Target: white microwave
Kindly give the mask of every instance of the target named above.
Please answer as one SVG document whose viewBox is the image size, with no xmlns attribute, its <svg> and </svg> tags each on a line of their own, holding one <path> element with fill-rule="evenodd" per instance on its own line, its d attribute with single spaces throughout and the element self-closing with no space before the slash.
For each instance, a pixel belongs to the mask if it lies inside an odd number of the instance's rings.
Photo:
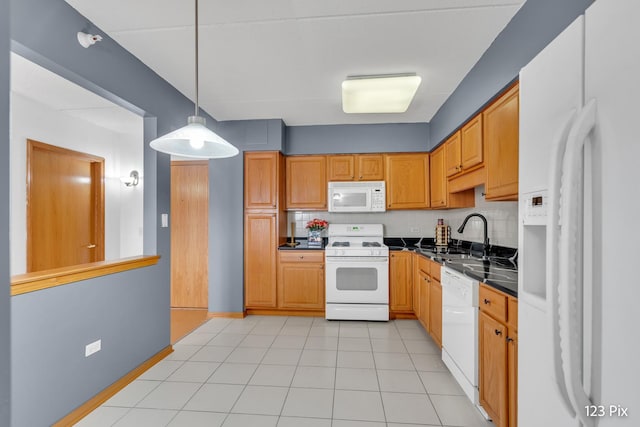
<svg viewBox="0 0 640 427">
<path fill-rule="evenodd" d="M 328 182 L 328 194 L 329 212 L 384 212 L 386 209 L 385 181 L 350 181 L 344 182 Z"/>
</svg>

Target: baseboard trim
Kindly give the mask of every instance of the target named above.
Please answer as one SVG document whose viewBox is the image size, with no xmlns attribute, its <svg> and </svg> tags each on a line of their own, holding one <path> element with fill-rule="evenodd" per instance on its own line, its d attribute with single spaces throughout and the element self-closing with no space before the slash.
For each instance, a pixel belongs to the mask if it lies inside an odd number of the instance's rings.
<svg viewBox="0 0 640 427">
<path fill-rule="evenodd" d="M 129 384 L 146 371 L 173 352 L 173 347 L 169 345 L 118 380 L 103 390 L 54 424 L 53 427 L 65 427 L 74 425 Z"/>
<path fill-rule="evenodd" d="M 262 315 L 285 316 L 315 317 L 325 317 L 325 310 L 295 310 L 273 309 L 247 309 L 246 312 L 251 315 Z"/>
<path fill-rule="evenodd" d="M 408 313 L 397 313 L 391 312 L 390 315 L 390 319 L 412 319 L 414 320 L 418 318 L 414 315 L 416 314 Z"/>
<path fill-rule="evenodd" d="M 247 315 L 246 311 L 242 311 L 244 312 L 209 312 L 207 316 L 209 318 L 230 318 L 243 319 Z"/>
</svg>

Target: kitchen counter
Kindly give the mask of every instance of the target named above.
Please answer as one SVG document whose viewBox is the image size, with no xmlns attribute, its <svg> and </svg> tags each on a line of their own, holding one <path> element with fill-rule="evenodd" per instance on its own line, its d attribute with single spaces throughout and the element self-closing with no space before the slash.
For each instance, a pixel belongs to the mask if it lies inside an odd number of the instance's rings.
<svg viewBox="0 0 640 427">
<path fill-rule="evenodd" d="M 295 242 L 299 243 L 297 246 L 293 247 L 286 244 L 282 245 L 281 245 L 277 248 L 280 250 L 323 250 L 325 249 L 326 241 L 324 241 L 322 246 L 320 247 L 315 246 L 313 247 L 309 247 L 306 239 L 295 239 Z"/>
<path fill-rule="evenodd" d="M 440 253 L 435 251 L 435 248 L 414 248 L 399 246 L 390 246 L 390 250 L 411 251 L 415 252 L 463 274 L 466 276 L 479 281 L 517 298 L 518 288 L 518 278 L 517 265 L 508 259 L 508 257 L 496 256 L 490 256 L 489 260 L 485 261 L 478 257 L 467 254 L 455 253 Z"/>
</svg>

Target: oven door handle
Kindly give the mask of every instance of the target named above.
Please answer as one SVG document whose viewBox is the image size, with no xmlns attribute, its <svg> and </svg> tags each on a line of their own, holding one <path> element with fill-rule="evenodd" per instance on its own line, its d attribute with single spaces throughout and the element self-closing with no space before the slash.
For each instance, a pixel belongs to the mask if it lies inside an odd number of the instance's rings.
<svg viewBox="0 0 640 427">
<path fill-rule="evenodd" d="M 325 257 L 325 261 L 327 264 L 331 263 L 335 264 L 338 263 L 342 264 L 351 262 L 364 263 L 362 262 L 375 263 L 388 263 L 388 257 L 355 256 L 347 257 L 343 257 Z"/>
</svg>

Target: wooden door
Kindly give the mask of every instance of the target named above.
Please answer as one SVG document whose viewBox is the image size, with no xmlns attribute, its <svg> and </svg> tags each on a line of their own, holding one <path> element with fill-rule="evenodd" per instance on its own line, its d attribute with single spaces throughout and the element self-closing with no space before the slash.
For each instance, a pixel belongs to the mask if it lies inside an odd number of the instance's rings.
<svg viewBox="0 0 640 427">
<path fill-rule="evenodd" d="M 358 180 L 367 181 L 373 181 L 384 180 L 384 160 L 382 154 L 366 154 L 366 155 L 357 155 L 357 166 L 356 171 Z"/>
<path fill-rule="evenodd" d="M 518 86 L 516 85 L 504 94 L 483 112 L 484 130 L 484 140 L 486 181 L 485 185 L 486 199 L 507 200 L 517 200 L 518 186 L 519 108 Z"/>
<path fill-rule="evenodd" d="M 444 146 L 442 146 L 430 154 L 430 184 L 431 206 L 432 208 L 445 207 L 447 206 L 447 181 L 444 168 L 445 152 Z"/>
<path fill-rule="evenodd" d="M 27 272 L 32 272 L 104 260 L 104 159 L 99 157 L 54 146 L 27 139 Z"/>
<path fill-rule="evenodd" d="M 432 274 L 429 293 L 429 331 L 432 337 L 440 348 L 442 345 L 442 289 L 441 284 Z"/>
<path fill-rule="evenodd" d="M 326 156 L 295 156 L 286 158 L 286 209 L 304 209 L 327 210 L 327 188 L 326 165 Z"/>
<path fill-rule="evenodd" d="M 245 209 L 260 209 L 273 210 L 277 208 L 278 199 L 279 193 L 278 176 L 280 156 L 279 152 L 245 152 L 244 157 L 244 186 L 245 192 L 244 196 L 245 204 Z"/>
<path fill-rule="evenodd" d="M 422 209 L 430 207 L 429 190 L 429 153 L 413 153 L 411 154 L 393 154 L 385 155 L 385 165 L 387 209 Z"/>
<path fill-rule="evenodd" d="M 461 132 L 461 140 L 460 161 L 461 171 L 465 171 L 483 162 L 483 145 L 482 122 L 482 114 L 479 114 L 462 127 Z"/>
<path fill-rule="evenodd" d="M 171 163 L 171 211 L 172 215 L 171 228 L 171 306 L 181 308 L 208 308 L 208 254 L 209 192 L 208 161 L 182 161 Z"/>
<path fill-rule="evenodd" d="M 327 169 L 328 181 L 350 181 L 355 179 L 355 160 L 353 155 L 336 155 L 327 157 Z"/>
<path fill-rule="evenodd" d="M 456 131 L 444 144 L 445 148 L 445 160 L 446 176 L 449 177 L 454 175 L 460 172 L 461 141 L 461 136 L 460 131 Z"/>
<path fill-rule="evenodd" d="M 245 215 L 244 234 L 245 232 L 244 259 L 245 303 L 246 308 L 275 308 L 277 301 L 276 296 L 277 248 L 278 243 L 277 230 L 277 213 L 250 213 Z"/>
<path fill-rule="evenodd" d="M 398 251 L 394 251 L 390 253 L 389 266 L 390 278 L 389 282 L 390 290 L 389 309 L 393 312 L 411 312 L 413 309 L 412 296 L 413 298 L 412 285 L 412 265 L 411 260 L 412 253 L 407 251 L 403 252 Z"/>
<path fill-rule="evenodd" d="M 481 311 L 479 317 L 479 399 L 482 406 L 492 418 L 494 423 L 498 427 L 505 427 L 507 420 L 507 406 L 508 402 L 507 391 L 507 366 L 506 327 L 501 323 Z"/>
</svg>

